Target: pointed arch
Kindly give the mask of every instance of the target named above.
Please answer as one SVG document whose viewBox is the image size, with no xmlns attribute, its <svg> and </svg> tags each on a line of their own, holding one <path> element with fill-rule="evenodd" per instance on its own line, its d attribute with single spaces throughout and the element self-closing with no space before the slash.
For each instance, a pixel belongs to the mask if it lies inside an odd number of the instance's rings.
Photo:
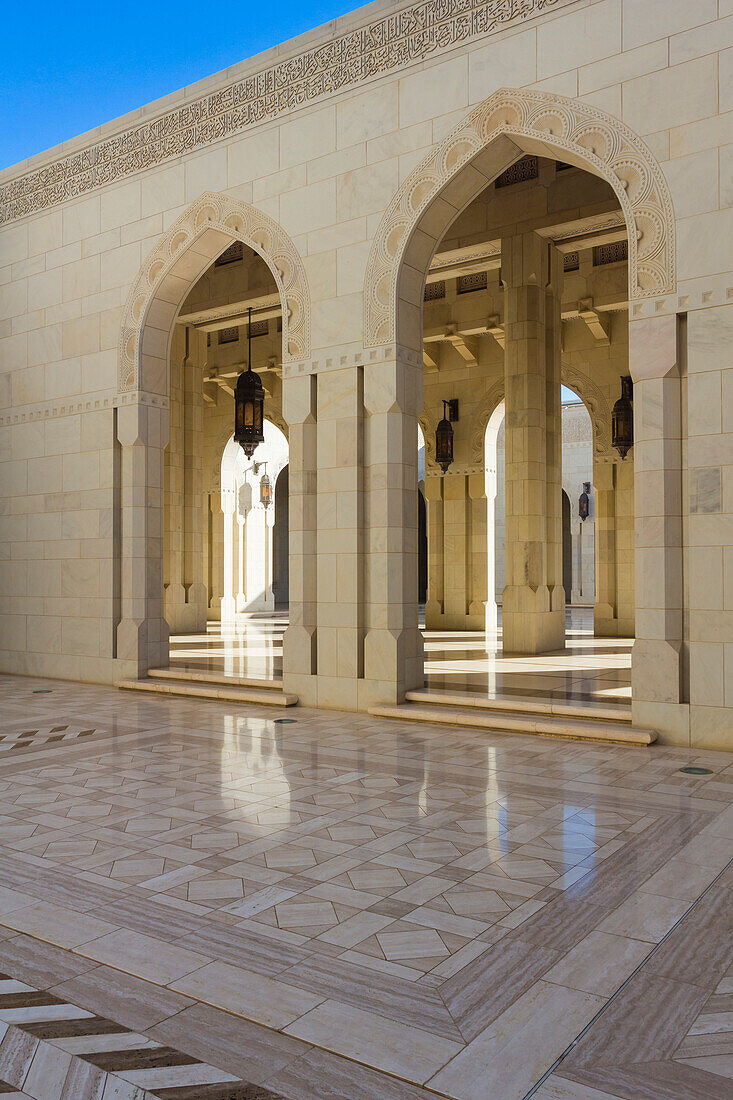
<svg viewBox="0 0 733 1100">
<path fill-rule="evenodd" d="M 119 393 L 141 390 L 165 396 L 168 391 L 168 351 L 174 322 L 181 305 L 193 285 L 216 258 L 234 241 L 239 240 L 255 251 L 265 262 L 273 275 L 282 303 L 283 362 L 299 361 L 310 357 L 310 296 L 303 262 L 291 239 L 274 220 L 250 204 L 217 192 L 206 192 L 185 210 L 161 238 L 143 264 L 127 298 L 119 340 L 118 387 Z"/>
<path fill-rule="evenodd" d="M 425 273 L 439 241 L 456 216 L 506 168 L 526 152 L 563 160 L 604 179 L 615 191 L 629 230 L 629 300 L 673 293 L 676 285 L 674 213 L 670 193 L 661 168 L 644 142 L 618 119 L 595 107 L 574 99 L 537 91 L 502 89 L 477 106 L 406 178 L 385 212 L 370 252 L 364 287 L 364 347 L 398 343 L 409 348 L 419 348 L 422 295 Z"/>
</svg>

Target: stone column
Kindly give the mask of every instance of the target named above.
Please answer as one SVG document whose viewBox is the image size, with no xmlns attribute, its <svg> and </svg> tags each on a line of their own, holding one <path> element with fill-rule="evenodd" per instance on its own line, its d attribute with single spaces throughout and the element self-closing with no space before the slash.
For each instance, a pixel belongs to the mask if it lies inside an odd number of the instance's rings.
<svg viewBox="0 0 733 1100">
<path fill-rule="evenodd" d="M 425 494 L 427 514 L 428 560 L 428 581 L 425 614 L 426 630 L 441 629 L 443 625 L 444 603 L 444 522 L 443 477 L 426 471 L 425 486 Z"/>
<path fill-rule="evenodd" d="M 467 627 L 472 630 L 484 630 L 486 626 L 486 610 L 489 597 L 494 595 L 489 588 L 488 565 L 488 538 L 487 519 L 488 513 L 485 478 L 484 471 L 468 475 L 468 493 L 470 505 L 470 586 Z"/>
<path fill-rule="evenodd" d="M 364 616 L 363 565 L 363 475 L 364 465 L 363 446 L 364 370 L 361 364 L 322 371 L 318 376 L 317 506 L 318 510 L 317 544 L 318 548 L 318 698 L 321 706 L 358 710 L 359 682 L 363 673 Z"/>
<path fill-rule="evenodd" d="M 234 595 L 234 533 L 235 527 L 236 493 L 233 489 L 221 487 L 221 509 L 223 516 L 223 594 L 221 600 L 221 623 L 233 623 L 236 610 Z"/>
<path fill-rule="evenodd" d="M 636 637 L 632 657 L 632 708 L 635 723 L 667 731 L 671 739 L 683 743 L 688 734 L 689 715 L 683 621 L 682 456 L 682 395 L 676 316 L 663 316 L 629 321 L 629 369 L 634 382 L 634 486 L 636 545 L 635 572 L 636 594 Z"/>
<path fill-rule="evenodd" d="M 146 395 L 139 393 L 126 398 L 131 402 L 116 408 L 117 439 L 120 445 L 120 529 L 119 533 L 120 621 L 116 630 L 116 654 L 120 675 L 124 677 L 143 675 L 148 669 L 166 666 L 168 662 L 168 627 L 164 617 L 163 600 L 164 451 L 169 431 L 168 409 L 162 407 L 162 398 L 156 396 L 149 398 L 157 404 L 145 404 Z"/>
<path fill-rule="evenodd" d="M 184 457 L 183 469 L 184 485 L 183 581 L 186 601 L 186 630 L 190 632 L 206 632 L 208 594 L 205 575 L 206 514 L 204 505 L 203 440 L 204 401 L 203 396 L 203 377 L 206 360 L 206 333 L 186 328 L 186 354 L 182 368 L 183 399 Z"/>
<path fill-rule="evenodd" d="M 502 279 L 505 287 L 506 499 L 506 586 L 503 593 L 503 647 L 505 652 L 535 654 L 564 648 L 564 595 L 562 575 L 560 432 L 559 328 L 560 258 L 556 250 L 536 234 L 531 233 L 502 240 Z"/>
<path fill-rule="evenodd" d="M 365 450 L 365 527 L 366 535 L 364 667 L 358 702 L 361 710 L 372 704 L 401 702 L 406 691 L 424 684 L 422 636 L 418 628 L 417 599 L 418 554 L 417 549 L 417 416 L 422 403 L 422 361 L 418 354 L 399 349 L 394 358 L 367 363 L 364 368 Z"/>
<path fill-rule="evenodd" d="M 171 342 L 170 361 L 169 418 L 169 443 L 165 451 L 164 593 L 165 614 L 171 634 L 178 634 L 184 630 L 183 622 L 186 597 L 183 579 L 184 559 L 184 455 L 185 451 L 184 434 L 184 409 L 183 362 L 185 355 L 185 332 L 182 326 L 175 326 Z"/>
<path fill-rule="evenodd" d="M 617 580 L 616 559 L 616 462 L 612 461 L 595 462 L 593 477 L 595 497 L 595 526 L 596 536 L 594 630 L 595 636 L 618 636 Z"/>
<path fill-rule="evenodd" d="M 283 415 L 289 426 L 289 624 L 284 636 L 283 651 L 283 682 L 285 690 L 296 693 L 304 705 L 317 706 L 317 609 L 318 587 L 317 556 L 317 489 L 318 485 L 317 426 L 317 397 L 318 379 L 316 375 L 290 375 L 285 367 L 282 386 Z"/>
</svg>

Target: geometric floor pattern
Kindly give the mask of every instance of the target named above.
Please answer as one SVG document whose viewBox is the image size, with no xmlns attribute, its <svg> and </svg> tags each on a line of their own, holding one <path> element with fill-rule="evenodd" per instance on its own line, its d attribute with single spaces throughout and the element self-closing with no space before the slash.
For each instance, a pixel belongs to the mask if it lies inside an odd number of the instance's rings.
<svg viewBox="0 0 733 1100">
<path fill-rule="evenodd" d="M 733 883 L 725 869 L 733 856 L 733 754 L 659 748 L 637 749 L 380 720 L 364 715 L 291 708 L 284 723 L 266 709 L 184 698 L 130 697 L 105 687 L 0 677 L 0 737 L 9 730 L 92 729 L 88 737 L 35 741 L 0 760 L 0 969 L 12 980 L 47 991 L 152 1043 L 230 1076 L 217 1082 L 168 1081 L 178 1100 L 213 1097 L 222 1083 L 299 1100 L 313 1097 L 392 1098 L 590 1100 L 732 1096 Z M 711 771 L 694 777 L 679 771 L 692 762 Z"/>
</svg>

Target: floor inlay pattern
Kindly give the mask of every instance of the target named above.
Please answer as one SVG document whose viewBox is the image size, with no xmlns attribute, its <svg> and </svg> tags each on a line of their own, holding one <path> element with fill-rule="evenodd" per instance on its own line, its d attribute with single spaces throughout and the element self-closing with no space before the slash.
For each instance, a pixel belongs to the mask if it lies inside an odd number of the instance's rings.
<svg viewBox="0 0 733 1100">
<path fill-rule="evenodd" d="M 669 1057 L 685 1073 L 697 1073 L 730 1090 L 723 1046 L 730 992 L 724 976 L 733 963 L 733 935 L 713 889 L 654 955 L 654 948 L 698 900 L 733 855 L 733 755 L 655 748 L 649 750 L 546 740 L 296 709 L 297 723 L 276 725 L 266 709 L 154 696 L 130 699 L 112 689 L 0 677 L 1 731 L 25 721 L 27 729 L 75 724 L 84 713 L 96 736 L 53 743 L 42 752 L 0 760 L 0 968 L 39 988 L 33 959 L 41 949 L 44 974 L 56 974 L 49 990 L 95 1014 L 284 1098 L 342 1097 L 417 1100 L 431 1094 L 465 1100 L 522 1100 L 603 1008 L 583 1043 L 619 1008 L 668 1032 Z M 664 998 L 655 993 L 666 981 L 702 990 L 701 977 L 684 978 L 686 958 L 677 958 L 674 975 L 656 971 L 679 934 L 706 983 L 704 990 L 668 1021 Z M 568 1075 L 574 1063 L 567 1057 L 537 1095 L 603 1100 L 628 1093 Z M 685 775 L 679 769 L 689 764 L 704 765 L 711 775 Z M 705 935 L 684 936 L 708 913 Z M 33 695 L 34 688 L 52 686 L 52 694 Z"/>
<path fill-rule="evenodd" d="M 7 1093 L 45 1100 L 52 1095 L 59 1100 L 84 1100 L 88 1097 L 116 1096 L 128 1100 L 281 1100 L 275 1093 L 264 1090 L 175 1048 L 159 1042 L 5 974 L 0 974 L 0 1074 L 7 1078 L 0 1081 L 0 1095 Z"/>
</svg>

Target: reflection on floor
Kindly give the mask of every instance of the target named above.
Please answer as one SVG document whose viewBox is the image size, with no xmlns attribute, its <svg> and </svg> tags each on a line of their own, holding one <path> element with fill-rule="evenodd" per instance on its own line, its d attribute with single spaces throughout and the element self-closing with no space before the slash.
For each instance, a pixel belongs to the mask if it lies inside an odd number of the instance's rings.
<svg viewBox="0 0 733 1100">
<path fill-rule="evenodd" d="M 628 706 L 631 699 L 631 652 L 633 638 L 594 638 L 592 608 L 572 608 L 567 611 L 567 646 L 564 652 L 533 657 L 504 657 L 500 637 L 488 640 L 482 632 L 425 631 L 425 674 L 427 687 L 491 696 L 543 697 L 558 700 Z M 265 615 L 241 616 L 233 626 L 222 629 L 221 623 L 209 623 L 206 635 L 175 636 L 170 639 L 170 667 L 203 669 L 240 677 L 281 679 L 282 675 L 282 637 L 287 624 L 287 611 Z"/>
<path fill-rule="evenodd" d="M 0 675 L 0 738 L 21 730 L 86 729 L 89 736 L 52 741 L 36 737 L 0 758 L 0 1080 L 39 1100 L 93 1100 L 134 1095 L 147 1100 L 436 1100 L 641 1100 L 730 1100 L 733 1081 L 730 1023 L 733 941 L 731 858 L 733 850 L 733 754 L 665 748 L 635 749 L 387 721 L 360 714 L 291 708 L 285 725 L 266 708 L 159 696 L 126 696 L 108 687 Z M 711 774 L 682 773 L 691 764 Z"/>
</svg>

